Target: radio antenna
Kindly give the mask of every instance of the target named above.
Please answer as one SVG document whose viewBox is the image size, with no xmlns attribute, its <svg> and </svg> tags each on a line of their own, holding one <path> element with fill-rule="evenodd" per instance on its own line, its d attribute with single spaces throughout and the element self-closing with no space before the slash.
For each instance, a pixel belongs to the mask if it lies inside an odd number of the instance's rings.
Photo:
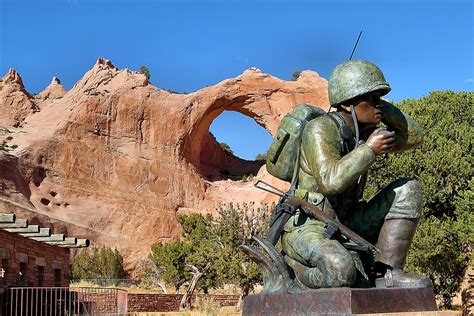
<svg viewBox="0 0 474 316">
<path fill-rule="evenodd" d="M 353 49 L 349 59 L 350 60 L 352 59 L 353 55 L 358 44 L 360 38 L 362 34 L 362 31 L 360 31 L 359 35 Z"/>
</svg>

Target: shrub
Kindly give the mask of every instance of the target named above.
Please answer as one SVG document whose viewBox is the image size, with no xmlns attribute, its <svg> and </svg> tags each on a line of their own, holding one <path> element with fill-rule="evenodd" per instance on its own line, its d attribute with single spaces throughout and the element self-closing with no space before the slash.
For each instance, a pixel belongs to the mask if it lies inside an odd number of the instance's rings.
<svg viewBox="0 0 474 316">
<path fill-rule="evenodd" d="M 233 151 L 227 143 L 221 142 L 220 141 L 219 145 L 224 151 L 227 154 L 231 156 L 235 155 L 234 154 Z"/>
<path fill-rule="evenodd" d="M 220 306 L 212 297 L 206 296 L 197 296 L 193 304 L 195 309 L 201 313 L 205 314 L 203 315 L 208 315 L 215 316 L 219 315 L 220 307 Z"/>
<path fill-rule="evenodd" d="M 294 71 L 291 76 L 291 81 L 295 81 L 298 80 L 298 79 L 301 74 L 301 72 L 299 71 Z"/>
<path fill-rule="evenodd" d="M 241 181 L 244 182 L 248 182 L 254 179 L 255 176 L 251 173 L 250 174 L 244 175 L 243 174 L 242 179 Z"/>
<path fill-rule="evenodd" d="M 151 74 L 147 66 L 142 65 L 141 67 L 140 65 L 139 73 L 144 74 L 146 77 L 148 81 L 151 77 Z"/>
</svg>

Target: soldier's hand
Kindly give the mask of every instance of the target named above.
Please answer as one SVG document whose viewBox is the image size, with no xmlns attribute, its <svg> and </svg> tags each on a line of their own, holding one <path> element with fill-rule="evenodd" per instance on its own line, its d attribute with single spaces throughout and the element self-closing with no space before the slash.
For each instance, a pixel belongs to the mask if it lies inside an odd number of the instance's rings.
<svg viewBox="0 0 474 316">
<path fill-rule="evenodd" d="M 379 128 L 373 132 L 367 140 L 366 143 L 373 150 L 376 155 L 382 154 L 390 152 L 393 148 L 395 144 L 395 132 L 391 132 L 386 130 L 387 129 Z"/>
</svg>

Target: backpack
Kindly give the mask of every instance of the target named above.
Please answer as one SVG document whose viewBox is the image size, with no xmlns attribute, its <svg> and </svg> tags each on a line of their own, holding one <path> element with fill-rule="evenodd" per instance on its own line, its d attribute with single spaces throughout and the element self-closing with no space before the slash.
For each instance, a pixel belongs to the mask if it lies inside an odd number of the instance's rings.
<svg viewBox="0 0 474 316">
<path fill-rule="evenodd" d="M 302 132 L 307 123 L 315 118 L 326 114 L 326 111 L 316 107 L 305 104 L 301 104 L 296 106 L 293 110 L 282 119 L 280 125 L 267 153 L 266 166 L 267 169 L 270 174 L 284 181 L 292 182 L 295 166 L 298 159 Z"/>
</svg>

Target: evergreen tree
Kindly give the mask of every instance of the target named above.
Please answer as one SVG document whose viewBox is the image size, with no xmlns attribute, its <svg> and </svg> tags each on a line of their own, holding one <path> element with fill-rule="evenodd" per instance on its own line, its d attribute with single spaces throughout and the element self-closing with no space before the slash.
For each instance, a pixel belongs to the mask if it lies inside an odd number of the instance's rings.
<svg viewBox="0 0 474 316">
<path fill-rule="evenodd" d="M 148 81 L 151 77 L 151 74 L 147 66 L 142 65 L 141 67 L 140 65 L 139 73 L 144 74 L 146 77 Z"/>
<path fill-rule="evenodd" d="M 260 272 L 256 264 L 240 251 L 239 245 L 250 243 L 251 236 L 256 235 L 264 236 L 268 223 L 268 208 L 265 204 L 258 207 L 253 203 L 235 204 L 230 203 L 219 207 L 217 216 L 194 214 L 181 216 L 177 218 L 183 230 L 183 241 L 166 244 L 157 243 L 152 246 L 152 252 L 149 257 L 157 266 L 159 278 L 169 284 L 173 284 L 177 289 L 185 282 L 189 282 L 187 293 L 188 297 L 194 292 L 194 286 L 199 288 L 206 294 L 209 289 L 219 287 L 225 284 L 234 284 L 240 287 L 243 295 L 247 295 L 255 285 L 261 283 Z M 187 303 L 183 302 L 182 306 L 186 307 Z"/>
<path fill-rule="evenodd" d="M 71 269 L 71 279 L 122 279 L 125 275 L 123 267 L 123 258 L 117 249 L 113 250 L 104 246 L 100 248 L 94 247 L 81 250 L 77 256 L 72 260 Z"/>
<path fill-rule="evenodd" d="M 398 154 L 390 154 L 386 160 L 381 163 L 383 168 L 375 168 L 369 172 L 369 184 L 366 198 L 397 178 L 405 176 L 415 178 L 420 181 L 423 193 L 423 210 L 420 224 L 415 235 L 408 257 L 407 264 L 409 270 L 429 275 L 433 282 L 434 291 L 439 295 L 445 307 L 450 307 L 452 297 L 459 288 L 461 280 L 471 258 L 474 234 L 473 193 L 472 195 L 474 120 L 474 93 L 470 92 L 436 91 L 419 100 L 409 99 L 395 105 L 412 117 L 423 127 L 425 132 L 423 145 L 416 150 Z"/>
<path fill-rule="evenodd" d="M 189 279 L 189 275 L 186 270 L 186 257 L 189 252 L 189 246 L 181 241 L 165 244 L 161 243 L 156 243 L 151 246 L 151 253 L 148 258 L 155 264 L 160 280 L 166 283 L 171 284 L 175 287 L 175 293 L 178 293 L 181 286 Z"/>
</svg>

